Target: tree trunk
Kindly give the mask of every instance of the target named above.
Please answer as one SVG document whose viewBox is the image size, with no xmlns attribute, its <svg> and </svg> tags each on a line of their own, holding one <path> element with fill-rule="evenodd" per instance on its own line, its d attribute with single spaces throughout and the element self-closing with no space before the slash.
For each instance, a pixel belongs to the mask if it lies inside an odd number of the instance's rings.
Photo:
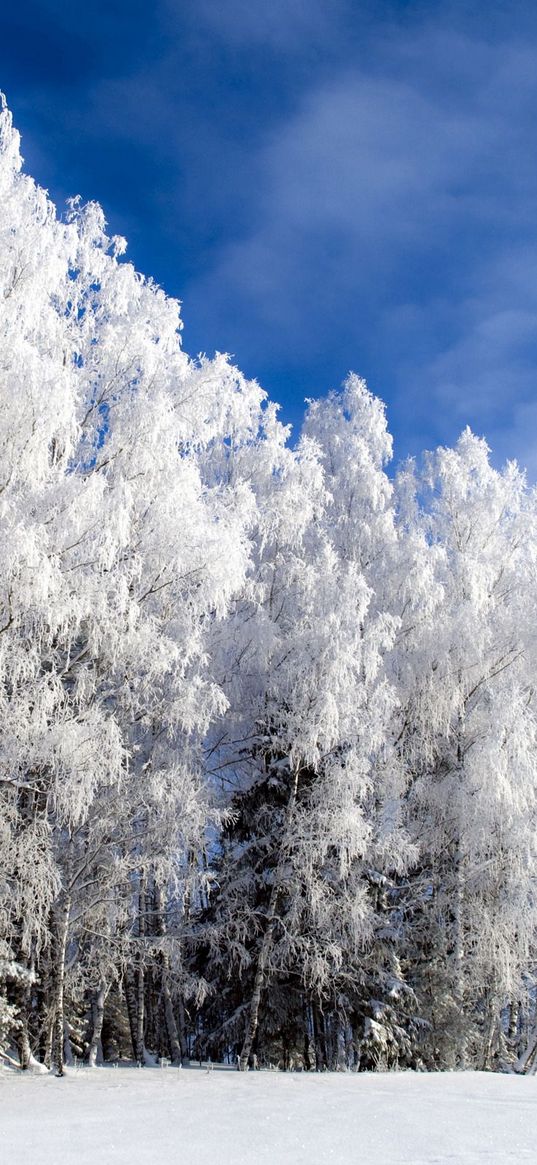
<svg viewBox="0 0 537 1165">
<path fill-rule="evenodd" d="M 63 1076 L 65 1063 L 64 1042 L 64 999 L 65 965 L 70 909 L 71 904 L 69 895 L 65 893 L 61 896 L 54 918 L 54 959 L 53 972 L 52 1027 L 52 1040 L 51 1057 L 58 1076 Z"/>
<path fill-rule="evenodd" d="M 168 968 L 163 965 L 162 978 L 162 990 L 166 1031 L 170 1052 L 171 1059 L 173 1064 L 180 1064 L 183 1059 L 182 1051 L 179 1040 L 179 1037 L 168 980 Z"/>
<path fill-rule="evenodd" d="M 327 1052 L 323 1016 L 317 1000 L 313 1000 L 312 1009 L 314 1036 L 315 1053 L 316 1063 L 316 1071 L 322 1071 L 326 1069 L 327 1065 Z"/>
<path fill-rule="evenodd" d="M 64 1054 L 64 1065 L 71 1067 L 74 1062 L 73 1051 L 71 1041 L 71 1027 L 64 1016 L 63 1046 Z"/>
<path fill-rule="evenodd" d="M 509 1007 L 509 1021 L 507 1035 L 509 1042 L 514 1046 L 519 1034 L 519 1016 L 520 1010 L 518 1002 L 512 1001 Z"/>
<path fill-rule="evenodd" d="M 183 1064 L 189 1062 L 189 1052 L 186 1031 L 185 1008 L 183 998 L 180 996 L 178 1000 L 177 1008 L 178 1022 L 178 1034 L 181 1053 L 181 1061 Z"/>
<path fill-rule="evenodd" d="M 173 1064 L 181 1064 L 186 1057 L 186 1046 L 180 1038 L 175 1016 L 169 982 L 169 956 L 165 950 L 161 955 L 161 970 L 162 996 L 164 1011 L 164 1019 L 171 1060 Z M 162 893 L 159 886 L 155 886 L 155 907 L 158 933 L 161 937 L 165 937 L 167 929 L 165 913 Z"/>
<path fill-rule="evenodd" d="M 258 957 L 246 1034 L 239 1058 L 238 1068 L 242 1071 L 247 1070 L 253 1043 L 257 1032 L 261 997 L 265 981 L 265 974 L 272 943 L 277 917 L 278 898 L 281 890 L 285 852 L 291 818 L 297 795 L 298 787 L 299 769 L 295 768 L 286 813 L 279 854 L 268 906 L 266 927 Z"/>
<path fill-rule="evenodd" d="M 131 968 L 126 968 L 124 976 L 124 983 L 125 995 L 133 1055 L 136 1060 L 136 1035 L 137 1023 L 136 1019 L 137 1011 L 137 1001 L 134 977 Z"/>
<path fill-rule="evenodd" d="M 90 1067 L 94 1067 L 99 1063 L 103 1063 L 102 1033 L 104 1014 L 104 1008 L 107 991 L 107 987 L 106 982 L 102 979 L 92 1001 L 92 1013 L 93 1027 L 91 1041 L 88 1056 L 88 1062 Z"/>
<path fill-rule="evenodd" d="M 304 1071 L 311 1071 L 310 1040 L 309 1019 L 307 1002 L 305 999 L 303 1006 L 304 1039 L 303 1052 Z"/>
<path fill-rule="evenodd" d="M 487 1071 L 492 1070 L 494 1057 L 498 1049 L 498 1039 L 500 1023 L 498 1015 L 495 1006 L 496 998 L 492 990 L 487 1003 L 487 1019 L 484 1034 L 482 1064 L 482 1070 Z"/>
<path fill-rule="evenodd" d="M 26 1070 L 30 1067 L 32 1055 L 29 1037 L 29 1029 L 28 1022 L 30 1009 L 31 987 L 29 980 L 24 980 L 20 985 L 17 992 L 17 1000 L 19 1019 L 19 1027 L 17 1032 L 16 1041 L 19 1057 L 20 1066 L 22 1070 Z"/>
<path fill-rule="evenodd" d="M 43 1061 L 46 1067 L 50 1069 L 52 1064 L 54 1027 L 54 1017 L 52 1011 L 47 1017 L 47 1021 L 44 1030 L 42 1044 Z"/>
<path fill-rule="evenodd" d="M 29 1068 L 31 1061 L 31 1049 L 29 1039 L 27 1015 L 25 1011 L 20 1018 L 20 1026 L 17 1038 L 17 1045 L 19 1056 L 20 1065 L 21 1069 L 26 1070 Z"/>
<path fill-rule="evenodd" d="M 277 903 L 278 889 L 271 896 L 271 911 L 258 958 L 253 990 L 250 1004 L 248 1025 L 246 1034 L 239 1059 L 239 1070 L 243 1071 L 247 1070 L 253 1042 L 257 1032 L 261 997 L 264 984 L 266 967 L 271 947 L 276 920 L 275 912 Z"/>
<path fill-rule="evenodd" d="M 135 1058 L 138 1063 L 143 1065 L 145 1061 L 145 1045 L 144 1041 L 145 1021 L 145 984 L 144 961 L 144 941 L 146 930 L 145 919 L 146 901 L 144 872 L 140 877 L 139 900 L 139 947 L 136 972 L 136 1023 L 135 1046 Z"/>
<path fill-rule="evenodd" d="M 519 1073 L 523 1073 L 532 1074 L 532 1066 L 537 1055 L 537 1026 L 532 1029 L 528 1035 L 526 1048 L 514 1065 L 514 1070 Z"/>
<path fill-rule="evenodd" d="M 140 957 L 138 964 L 137 971 L 136 994 L 136 1008 L 135 1055 L 137 1063 L 144 1065 L 145 1057 L 144 1028 L 145 1026 L 144 971 L 143 963 Z"/>
<path fill-rule="evenodd" d="M 464 1070 L 467 1066 L 467 1027 L 465 1015 L 465 924 L 466 862 L 461 847 L 461 840 L 464 828 L 464 808 L 462 802 L 463 763 L 462 736 L 463 731 L 462 716 L 459 715 L 457 753 L 457 764 L 458 782 L 455 805 L 458 819 L 458 826 L 454 859 L 455 871 L 455 878 L 453 912 L 453 996 L 457 1012 L 456 1033 L 457 1046 L 455 1050 L 455 1067 Z M 459 673 L 459 683 L 463 682 Z"/>
</svg>

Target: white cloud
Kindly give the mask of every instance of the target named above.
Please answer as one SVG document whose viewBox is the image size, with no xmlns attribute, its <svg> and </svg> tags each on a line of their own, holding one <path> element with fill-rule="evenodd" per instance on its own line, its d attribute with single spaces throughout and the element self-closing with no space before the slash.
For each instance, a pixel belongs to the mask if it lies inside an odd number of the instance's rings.
<svg viewBox="0 0 537 1165">
<path fill-rule="evenodd" d="M 349 8 L 349 0 L 197 0 L 195 11 L 196 22 L 230 45 L 260 44 L 281 51 L 295 52 L 298 45 L 332 38 Z M 166 0 L 169 16 L 172 22 L 176 14 L 179 0 Z"/>
<path fill-rule="evenodd" d="M 390 350 L 395 369 L 395 411 L 401 421 L 407 403 L 423 421 L 435 412 L 438 433 L 448 411 L 453 424 L 471 422 L 497 436 L 501 426 L 519 434 L 514 412 L 537 395 L 535 329 L 537 294 L 535 290 L 537 167 L 536 153 L 537 43 L 484 44 L 437 30 L 391 41 L 384 53 L 307 94 L 298 111 L 264 148 L 256 163 L 261 174 L 256 230 L 222 250 L 212 271 L 189 293 L 195 306 L 232 329 L 240 312 L 268 349 L 277 343 L 289 358 L 307 360 L 330 340 L 339 340 L 346 354 L 354 346 L 372 367 L 382 369 L 384 361 L 379 346 Z"/>
</svg>

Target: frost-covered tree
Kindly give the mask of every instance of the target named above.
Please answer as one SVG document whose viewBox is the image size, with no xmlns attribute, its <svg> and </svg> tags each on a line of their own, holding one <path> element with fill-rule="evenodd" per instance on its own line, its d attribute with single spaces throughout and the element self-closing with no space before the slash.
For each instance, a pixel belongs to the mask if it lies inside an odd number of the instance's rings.
<svg viewBox="0 0 537 1165">
<path fill-rule="evenodd" d="M 525 979 L 533 960 L 535 913 L 533 875 L 537 786 L 534 684 L 535 628 L 535 500 L 514 464 L 499 473 L 490 465 L 486 444 L 466 430 L 454 450 L 438 449 L 409 491 L 408 471 L 401 478 L 401 518 L 407 525 L 407 570 L 416 592 L 405 600 L 402 632 L 396 664 L 401 701 L 398 743 L 409 773 L 408 818 L 420 854 L 414 876 L 409 958 L 414 982 L 431 1027 L 429 1062 L 437 1066 L 471 1065 L 490 1068 L 502 1045 L 501 1013 L 508 1000 L 525 996 Z"/>
<path fill-rule="evenodd" d="M 65 958 L 69 945 L 88 946 L 87 932 L 104 902 L 109 907 L 102 941 L 107 945 L 119 918 L 135 951 L 137 1052 L 143 1055 L 146 886 L 150 878 L 161 896 L 170 886 L 179 897 L 183 857 L 204 833 L 206 808 L 200 769 L 200 739 L 224 702 L 206 667 L 206 628 L 221 617 L 245 573 L 251 503 L 247 485 L 203 480 L 202 461 L 242 425 L 255 435 L 263 394 L 221 359 L 193 366 L 179 348 L 177 304 L 119 260 L 120 244 L 108 241 L 99 208 L 73 206 L 67 225 L 59 222 L 45 194 L 20 172 L 19 142 L 4 108 L 1 127 L 2 233 L 1 271 L 5 281 L 2 311 L 2 623 L 0 640 L 2 756 L 2 790 L 9 831 L 4 850 L 6 927 L 18 958 L 39 962 L 42 999 L 41 1050 L 63 1070 Z M 90 961 L 99 991 L 102 984 L 94 942 Z"/>
<path fill-rule="evenodd" d="M 273 462 L 253 480 L 259 507 L 256 568 L 224 632 L 223 682 L 230 706 L 212 746 L 211 763 L 223 782 L 231 784 L 230 818 L 224 832 L 217 870 L 218 896 L 210 917 L 209 940 L 231 982 L 232 1013 L 220 1019 L 220 1027 L 242 1042 L 241 1063 L 244 1067 L 255 1045 L 259 1025 L 271 1012 L 270 990 L 294 989 L 300 1020 L 293 1025 L 315 1041 L 317 1064 L 327 1057 L 322 1051 L 322 1009 L 357 983 L 374 927 L 374 896 L 371 892 L 372 867 L 399 868 L 404 864 L 405 843 L 395 804 L 399 791 L 387 735 L 394 697 L 383 674 L 383 655 L 393 642 L 394 622 L 373 591 L 373 563 L 395 537 L 390 509 L 391 490 L 382 468 L 390 448 L 382 409 L 357 378 L 350 378 L 343 392 L 311 406 L 303 438 L 294 455 L 276 442 Z M 235 977 L 243 975 L 250 999 L 234 990 Z"/>
<path fill-rule="evenodd" d="M 367 897 L 370 935 L 353 962 L 351 949 L 347 954 L 346 977 L 340 986 L 339 1003 L 345 1038 L 351 1040 L 352 1062 L 366 1067 L 403 1065 L 409 1062 L 410 1035 L 413 1023 L 413 996 L 406 983 L 400 960 L 402 938 L 397 884 L 416 854 L 404 824 L 403 803 L 407 779 L 399 750 L 394 747 L 392 724 L 398 705 L 398 693 L 389 671 L 400 628 L 400 613 L 392 599 L 392 582 L 399 566 L 399 535 L 395 525 L 392 486 L 385 469 L 392 455 L 392 441 L 387 429 L 384 406 L 357 376 L 350 374 L 340 393 L 332 393 L 325 399 L 309 403 L 304 429 L 319 444 L 329 499 L 325 519 L 327 532 L 337 552 L 343 570 L 367 588 L 367 603 L 361 616 L 356 605 L 356 584 L 346 599 L 345 641 L 360 665 L 355 681 L 349 686 L 351 738 L 365 784 L 360 807 L 367 826 L 367 846 L 359 861 L 353 861 L 348 879 L 353 894 Z M 355 619 L 358 639 L 352 637 L 349 625 Z"/>
<path fill-rule="evenodd" d="M 305 1067 L 501 1066 L 531 1071 L 536 1059 L 534 850 L 537 807 L 536 606 L 536 498 L 515 466 L 493 469 L 485 443 L 466 431 L 457 444 L 401 471 L 394 487 L 386 472 L 392 449 L 382 404 L 352 375 L 339 392 L 310 403 L 296 447 L 257 383 L 246 381 L 224 356 L 192 362 L 181 349 L 179 305 L 123 259 L 124 240 L 109 237 L 100 207 L 74 200 L 60 219 L 46 193 L 23 173 L 17 135 L 3 103 L 0 119 L 0 1052 L 27 1068 L 41 1061 L 62 1073 L 69 1057 L 185 1060 L 193 1047 L 217 1056 L 301 1062 Z"/>
</svg>

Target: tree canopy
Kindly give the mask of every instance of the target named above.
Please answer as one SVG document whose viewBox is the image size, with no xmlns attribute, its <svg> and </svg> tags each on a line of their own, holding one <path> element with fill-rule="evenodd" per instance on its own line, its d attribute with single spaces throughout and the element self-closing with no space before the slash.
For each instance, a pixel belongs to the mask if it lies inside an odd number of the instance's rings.
<svg viewBox="0 0 537 1165">
<path fill-rule="evenodd" d="M 531 1069 L 537 1051 L 534 864 L 537 810 L 536 667 L 537 496 L 515 464 L 494 468 L 485 442 L 466 429 L 453 449 L 440 449 L 388 475 L 392 446 L 383 405 L 353 373 L 339 391 L 309 402 L 296 444 L 263 391 L 221 355 L 193 360 L 182 351 L 179 305 L 124 259 L 124 240 L 108 237 L 101 208 L 72 199 L 64 218 L 22 168 L 19 140 L 4 102 L 0 117 L 0 1051 L 28 1068 L 42 1062 L 62 1073 L 70 1058 L 184 1061 L 194 1055 L 238 1063 L 316 1068 L 471 1067 Z"/>
</svg>

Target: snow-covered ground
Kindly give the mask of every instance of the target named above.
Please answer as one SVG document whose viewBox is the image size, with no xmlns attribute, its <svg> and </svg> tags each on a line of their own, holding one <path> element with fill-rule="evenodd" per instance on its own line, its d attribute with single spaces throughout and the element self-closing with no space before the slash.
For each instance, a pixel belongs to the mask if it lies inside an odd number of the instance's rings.
<svg viewBox="0 0 537 1165">
<path fill-rule="evenodd" d="M 7 1071 L 0 1072 L 0 1161 L 15 1165 L 235 1165 L 322 1165 L 326 1162 L 367 1165 L 534 1165 L 537 1160 L 535 1121 L 537 1106 L 537 1079 L 472 1073 L 440 1074 L 317 1075 L 195 1070 L 73 1069 L 62 1081 L 50 1076 L 24 1076 Z"/>
</svg>

